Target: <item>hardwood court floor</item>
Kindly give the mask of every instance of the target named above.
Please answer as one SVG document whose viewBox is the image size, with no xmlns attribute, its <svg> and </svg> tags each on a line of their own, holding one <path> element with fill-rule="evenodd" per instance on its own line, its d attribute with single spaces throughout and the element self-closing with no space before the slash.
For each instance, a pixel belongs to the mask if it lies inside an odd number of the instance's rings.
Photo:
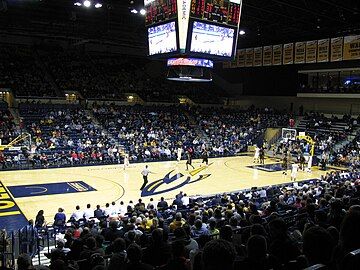
<svg viewBox="0 0 360 270">
<path fill-rule="evenodd" d="M 290 182 L 290 170 L 287 176 L 283 175 L 279 163 L 272 159 L 266 159 L 265 166 L 255 167 L 251 156 L 240 156 L 238 157 L 218 158 L 210 159 L 208 167 L 201 165 L 201 160 L 193 160 L 194 170 L 186 171 L 185 160 L 178 162 L 174 161 L 149 163 L 149 170 L 154 173 L 149 175 L 149 184 L 142 194 L 139 189 L 143 182 L 141 172 L 145 165 L 144 163 L 132 164 L 125 171 L 122 165 L 115 165 L 52 169 L 13 171 L 0 172 L 0 180 L 5 187 L 7 192 L 20 209 L 27 219 L 34 218 L 39 210 L 44 209 L 46 221 L 53 221 L 53 217 L 59 207 L 64 208 L 68 218 L 77 204 L 84 210 L 87 203 L 104 206 L 107 202 L 117 201 L 117 205 L 122 199 L 126 204 L 132 199 L 135 204 L 141 195 L 146 204 L 151 196 L 155 201 L 162 196 L 170 201 L 181 190 L 190 196 L 211 194 L 234 191 L 247 188 Z M 298 180 L 319 178 L 323 172 L 313 168 L 312 173 L 298 172 Z M 7 215 L 0 213 L 0 224 L 2 215 Z M 12 218 L 17 218 L 15 214 Z"/>
</svg>

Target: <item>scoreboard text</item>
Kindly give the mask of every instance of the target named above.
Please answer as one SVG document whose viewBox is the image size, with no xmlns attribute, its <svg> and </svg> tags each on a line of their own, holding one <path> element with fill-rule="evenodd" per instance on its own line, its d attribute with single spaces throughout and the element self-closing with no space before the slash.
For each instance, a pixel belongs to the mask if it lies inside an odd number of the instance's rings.
<svg viewBox="0 0 360 270">
<path fill-rule="evenodd" d="M 177 17 L 177 0 L 158 0 L 156 1 L 145 1 L 145 7 L 146 13 L 145 24 L 146 26 L 169 20 Z"/>
<path fill-rule="evenodd" d="M 230 25 L 237 26 L 239 22 L 241 8 L 240 1 L 232 0 L 192 0 L 191 3 L 190 16 L 199 19 L 223 23 Z"/>
</svg>

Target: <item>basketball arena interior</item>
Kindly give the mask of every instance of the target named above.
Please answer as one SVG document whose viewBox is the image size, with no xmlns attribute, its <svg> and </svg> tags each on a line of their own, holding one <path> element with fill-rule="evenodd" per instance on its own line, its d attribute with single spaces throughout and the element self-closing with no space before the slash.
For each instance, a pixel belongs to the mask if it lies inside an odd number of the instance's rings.
<svg viewBox="0 0 360 270">
<path fill-rule="evenodd" d="M 103 270 L 286 270 L 309 269 L 349 270 L 360 269 L 360 2 L 356 0 L 100 0 L 0 0 L 0 269 Z"/>
</svg>

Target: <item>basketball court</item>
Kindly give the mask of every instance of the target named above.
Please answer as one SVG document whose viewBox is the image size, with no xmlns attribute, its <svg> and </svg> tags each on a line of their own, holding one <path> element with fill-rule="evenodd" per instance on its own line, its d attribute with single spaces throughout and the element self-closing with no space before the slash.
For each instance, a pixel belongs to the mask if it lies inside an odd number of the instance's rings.
<svg viewBox="0 0 360 270">
<path fill-rule="evenodd" d="M 155 201 L 162 197 L 171 201 L 181 190 L 189 196 L 204 195 L 235 191 L 248 188 L 265 186 L 290 182 L 290 174 L 288 169 L 288 175 L 284 175 L 279 161 L 270 158 L 266 159 L 264 165 L 254 164 L 252 155 L 232 157 L 209 159 L 209 165 L 205 166 L 200 160 L 193 160 L 194 169 L 186 171 L 186 160 L 161 162 L 146 163 L 152 173 L 148 176 L 149 182 L 143 191 L 139 191 L 143 182 L 141 171 L 145 167 L 145 163 L 130 164 L 129 168 L 124 169 L 122 164 L 114 165 L 32 170 L 12 171 L 0 172 L 0 181 L 2 185 L 1 198 L 8 198 L 0 206 L 0 227 L 11 229 L 21 226 L 28 219 L 34 219 L 39 210 L 44 210 L 47 222 L 52 222 L 54 215 L 59 207 L 64 208 L 68 218 L 78 204 L 83 210 L 89 202 L 94 208 L 98 203 L 103 207 L 107 203 L 124 201 L 126 205 L 131 199 L 135 203 L 141 197 L 146 204 L 153 197 Z M 299 171 L 296 180 L 318 179 L 324 172 L 314 168 L 311 173 Z"/>
</svg>

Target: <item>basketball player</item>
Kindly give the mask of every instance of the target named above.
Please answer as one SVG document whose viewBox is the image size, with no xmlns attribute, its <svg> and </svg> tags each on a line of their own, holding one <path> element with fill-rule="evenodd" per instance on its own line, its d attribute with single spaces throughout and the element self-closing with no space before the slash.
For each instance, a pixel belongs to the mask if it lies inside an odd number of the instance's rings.
<svg viewBox="0 0 360 270">
<path fill-rule="evenodd" d="M 303 171 L 305 171 L 305 166 L 306 168 L 305 164 L 306 160 L 303 154 L 301 154 L 299 159 L 300 165 L 300 169 Z"/>
<path fill-rule="evenodd" d="M 285 152 L 283 156 L 282 163 L 282 167 L 284 171 L 283 174 L 286 175 L 287 175 L 287 167 L 288 163 L 286 151 Z"/>
<path fill-rule="evenodd" d="M 204 163 L 205 162 L 208 167 L 208 152 L 205 148 L 202 153 L 202 160 L 203 158 L 202 163 Z"/>
<path fill-rule="evenodd" d="M 124 171 L 126 167 L 129 167 L 129 154 L 126 153 L 124 156 Z"/>
<path fill-rule="evenodd" d="M 194 170 L 194 166 L 192 164 L 192 153 L 188 151 L 187 154 L 186 169 L 187 171 L 188 169 L 189 164 Z"/>
<path fill-rule="evenodd" d="M 255 163 L 259 163 L 259 159 L 260 149 L 257 145 L 255 148 L 254 158 L 253 162 Z"/>
<path fill-rule="evenodd" d="M 182 155 L 182 153 L 183 149 L 179 146 L 177 150 L 177 162 L 180 162 Z"/>
<path fill-rule="evenodd" d="M 148 182 L 148 177 L 149 173 L 151 173 L 148 168 L 148 165 L 146 165 L 144 169 L 143 169 L 141 173 L 143 177 L 143 184 L 140 189 L 140 190 L 144 190 L 143 189 L 146 185 Z"/>
<path fill-rule="evenodd" d="M 264 148 L 262 146 L 259 150 L 259 154 L 260 164 L 264 164 L 265 154 Z"/>
<path fill-rule="evenodd" d="M 291 181 L 294 181 L 295 183 L 296 179 L 297 173 L 299 169 L 299 165 L 297 163 L 293 163 L 291 166 Z"/>
</svg>

